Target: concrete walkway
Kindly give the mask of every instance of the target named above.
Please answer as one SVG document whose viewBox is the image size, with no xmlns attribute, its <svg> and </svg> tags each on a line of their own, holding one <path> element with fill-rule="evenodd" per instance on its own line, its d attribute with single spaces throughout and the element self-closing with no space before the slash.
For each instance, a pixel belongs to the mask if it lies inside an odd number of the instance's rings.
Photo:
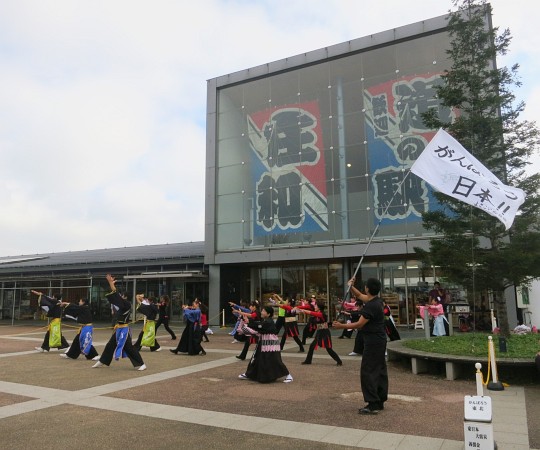
<svg viewBox="0 0 540 450">
<path fill-rule="evenodd" d="M 372 429 L 349 427 L 344 416 L 342 426 L 328 418 L 316 423 L 309 419 L 312 403 L 303 404 L 300 398 L 290 408 L 299 408 L 298 419 L 271 417 L 240 411 L 220 411 L 210 407 L 178 405 L 184 398 L 170 400 L 185 388 L 202 383 L 210 390 L 224 380 L 231 388 L 218 387 L 212 397 L 213 405 L 225 408 L 234 402 L 234 394 L 248 396 L 255 402 L 264 402 L 264 389 L 271 389 L 271 395 L 279 397 L 285 388 L 293 401 L 303 388 L 298 359 L 305 356 L 296 353 L 297 347 L 288 343 L 283 359 L 296 378 L 289 386 L 278 383 L 264 385 L 238 380 L 234 374 L 246 367 L 233 356 L 239 351 L 226 335 L 211 337 L 215 348 L 206 347 L 207 357 L 180 357 L 169 354 L 167 344 L 161 353 L 142 352 L 149 369 L 145 372 L 132 371 L 127 361 L 113 362 L 109 368 L 90 369 L 88 360 L 64 361 L 54 350 L 47 354 L 39 354 L 27 349 L 39 344 L 43 335 L 27 332 L 7 333 L 3 326 L 0 335 L 0 423 L 3 448 L 28 448 L 38 443 L 41 448 L 70 448 L 69 440 L 58 440 L 48 434 L 57 434 L 55 426 L 47 426 L 42 417 L 60 417 L 67 429 L 79 428 L 79 445 L 89 448 L 120 448 L 109 441 L 104 445 L 96 435 L 103 437 L 104 423 L 92 430 L 88 416 L 88 408 L 112 415 L 128 423 L 153 423 L 157 429 L 165 420 L 172 431 L 174 422 L 190 433 L 180 441 L 186 444 L 195 436 L 195 448 L 249 448 L 252 437 L 258 448 L 330 448 L 401 449 L 464 449 L 463 440 L 427 436 L 410 429 L 408 433 L 391 432 L 387 420 L 399 420 L 399 414 L 392 417 L 391 406 L 377 417 L 369 417 L 365 420 L 374 419 Z M 499 450 L 530 449 L 523 387 L 511 387 L 499 392 L 485 392 L 492 398 L 494 434 Z M 330 358 L 318 350 L 311 372 L 312 376 L 331 377 Z M 430 411 L 418 410 L 418 428 L 424 428 Z M 108 332 L 97 333 L 96 346 L 99 352 L 105 344 Z M 36 440 L 18 430 L 39 428 L 40 439 Z M 355 364 L 351 369 L 357 375 L 359 358 L 344 357 L 345 365 Z M 134 442 L 122 448 L 147 448 L 141 440 L 140 445 Z M 348 353 L 337 348 L 347 343 L 335 339 L 335 347 L 341 355 Z M 418 380 L 418 390 L 426 387 L 426 378 Z M 219 442 L 208 442 L 207 436 L 219 436 Z M 171 361 L 182 366 L 171 369 Z M 216 402 L 216 396 L 223 395 L 222 402 Z M 447 426 L 459 426 L 459 419 Z M 85 417 L 79 425 L 76 421 L 81 415 Z M 51 373 L 57 378 L 57 383 L 49 378 Z M 129 398 L 137 396 L 155 401 Z M 155 448 L 170 448 L 166 446 L 151 445 Z M 262 403 L 254 411 L 265 408 Z M 324 397 L 321 404 L 316 407 L 324 408 Z M 358 377 L 353 381 L 357 390 Z M 403 401 L 395 395 L 395 402 Z M 157 399 L 162 393 L 164 401 Z"/>
</svg>

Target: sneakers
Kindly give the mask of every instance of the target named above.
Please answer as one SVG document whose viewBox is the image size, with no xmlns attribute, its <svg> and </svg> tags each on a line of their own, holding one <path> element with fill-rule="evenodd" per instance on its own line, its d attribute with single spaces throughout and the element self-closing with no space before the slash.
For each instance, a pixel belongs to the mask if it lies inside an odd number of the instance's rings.
<svg viewBox="0 0 540 450">
<path fill-rule="evenodd" d="M 93 357 L 92 360 L 93 361 L 99 361 L 100 357 L 98 354 L 97 356 Z"/>
<path fill-rule="evenodd" d="M 68 359 L 66 358 L 68 358 L 67 354 L 63 353 L 59 355 L 60 357 Z"/>
<path fill-rule="evenodd" d="M 353 352 L 352 352 L 347 355 L 351 356 L 360 356 L 360 354 Z"/>
<path fill-rule="evenodd" d="M 136 367 L 136 370 L 141 371 L 143 371 L 147 369 L 147 367 L 144 363 L 142 366 L 138 367 Z"/>
<path fill-rule="evenodd" d="M 241 374 L 237 377 L 240 379 L 247 380 L 248 378 L 245 373 Z"/>
<path fill-rule="evenodd" d="M 43 348 L 39 347 L 35 347 L 35 350 L 38 352 L 44 352 L 45 350 Z"/>
<path fill-rule="evenodd" d="M 162 351 L 162 348 L 160 347 L 154 351 L 158 352 Z"/>
<path fill-rule="evenodd" d="M 235 339 L 230 343 L 234 343 L 232 344 L 236 343 L 239 343 L 239 341 Z"/>
<path fill-rule="evenodd" d="M 360 409 L 359 410 L 359 414 L 366 415 L 375 415 L 379 413 L 384 407 L 381 408 L 379 404 L 373 403 L 369 403 L 364 407 Z"/>
<path fill-rule="evenodd" d="M 92 367 L 92 368 L 96 368 L 100 367 L 105 365 L 98 360 Z"/>
<path fill-rule="evenodd" d="M 293 381 L 293 379 L 292 375 L 288 374 L 284 381 L 282 382 L 287 383 L 289 383 Z"/>
</svg>

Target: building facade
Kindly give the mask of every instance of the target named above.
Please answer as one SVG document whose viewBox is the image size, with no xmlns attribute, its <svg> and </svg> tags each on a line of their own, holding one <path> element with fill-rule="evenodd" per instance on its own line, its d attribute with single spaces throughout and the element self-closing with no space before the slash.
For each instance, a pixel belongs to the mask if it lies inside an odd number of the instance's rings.
<svg viewBox="0 0 540 450">
<path fill-rule="evenodd" d="M 437 130 L 424 127 L 421 114 L 432 109 L 444 121 L 452 120 L 454 111 L 441 105 L 435 94 L 443 72 L 451 67 L 446 52 L 449 39 L 446 16 L 442 16 L 208 80 L 207 128 L 205 263 L 210 267 L 210 299 L 216 301 L 215 307 L 226 308 L 226 301 L 259 298 L 264 302 L 273 291 L 292 296 L 314 295 L 327 302 L 330 312 L 344 295 L 347 279 L 355 272 L 362 256 L 357 278 L 378 277 L 383 283 L 385 296 L 400 323 L 414 322 L 416 304 L 441 275 L 433 267 L 425 267 L 416 259 L 414 247 L 428 248 L 430 239 L 436 237 L 422 226 L 422 213 L 439 208 L 429 185 L 408 171 Z M 458 286 L 446 286 L 453 300 L 461 300 L 466 294 Z"/>
</svg>

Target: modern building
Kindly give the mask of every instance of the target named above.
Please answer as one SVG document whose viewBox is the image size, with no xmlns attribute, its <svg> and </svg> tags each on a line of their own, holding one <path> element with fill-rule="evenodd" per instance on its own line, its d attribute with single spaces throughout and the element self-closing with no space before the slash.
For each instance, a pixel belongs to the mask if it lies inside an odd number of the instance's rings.
<svg viewBox="0 0 540 450">
<path fill-rule="evenodd" d="M 434 235 L 423 228 L 421 213 L 438 208 L 431 188 L 408 170 L 437 130 L 425 129 L 420 114 L 434 108 L 442 119 L 449 120 L 454 112 L 440 105 L 434 94 L 442 73 L 450 67 L 446 52 L 448 41 L 446 16 L 435 18 L 208 80 L 205 262 L 210 269 L 210 301 L 220 299 L 220 309 L 229 298 L 267 298 L 273 291 L 289 295 L 315 295 L 332 306 L 344 296 L 346 282 L 354 273 L 361 257 L 365 255 L 357 278 L 377 277 L 383 280 L 385 295 L 401 322 L 414 322 L 415 302 L 440 275 L 432 268 L 423 268 L 415 255 L 414 247 L 428 248 L 429 241 Z M 462 293 L 457 289 L 451 293 L 458 298 Z"/>
</svg>

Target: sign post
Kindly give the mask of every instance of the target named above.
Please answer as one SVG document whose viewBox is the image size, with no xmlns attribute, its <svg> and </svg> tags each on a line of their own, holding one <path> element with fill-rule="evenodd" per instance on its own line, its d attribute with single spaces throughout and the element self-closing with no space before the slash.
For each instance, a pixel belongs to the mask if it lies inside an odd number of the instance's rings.
<svg viewBox="0 0 540 450">
<path fill-rule="evenodd" d="M 464 403 L 464 423 L 465 449 L 495 450 L 495 444 L 493 435 L 492 416 L 492 408 L 491 397 L 481 395 L 481 388 L 476 396 L 465 396 Z M 477 391 L 478 389 L 478 373 L 480 364 L 477 364 Z"/>
</svg>

